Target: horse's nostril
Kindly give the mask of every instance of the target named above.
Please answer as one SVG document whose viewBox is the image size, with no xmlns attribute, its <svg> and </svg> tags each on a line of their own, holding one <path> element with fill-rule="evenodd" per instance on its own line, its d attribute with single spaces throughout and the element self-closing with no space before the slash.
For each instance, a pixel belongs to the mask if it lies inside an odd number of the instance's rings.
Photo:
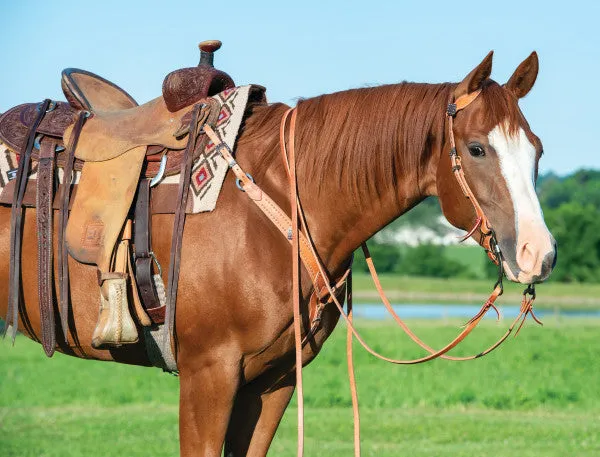
<svg viewBox="0 0 600 457">
<path fill-rule="evenodd" d="M 517 263 L 521 271 L 528 273 L 533 271 L 537 262 L 537 251 L 534 246 L 530 243 L 525 243 L 521 248 L 518 253 L 517 258 Z"/>
<path fill-rule="evenodd" d="M 555 250 L 546 254 L 542 263 L 542 267 L 541 271 L 544 276 L 550 273 L 550 272 L 554 267 L 556 264 L 557 254 L 556 247 Z"/>
</svg>

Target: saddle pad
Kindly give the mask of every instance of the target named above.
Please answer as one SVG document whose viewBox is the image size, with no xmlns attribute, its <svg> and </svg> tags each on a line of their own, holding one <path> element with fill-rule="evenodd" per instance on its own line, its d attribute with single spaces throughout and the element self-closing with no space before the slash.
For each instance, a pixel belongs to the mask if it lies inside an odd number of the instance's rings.
<svg viewBox="0 0 600 457">
<path fill-rule="evenodd" d="M 188 212 L 193 214 L 203 212 L 212 211 L 215 207 L 228 167 L 227 163 L 216 150 L 215 145 L 209 141 L 203 153 L 195 160 L 192 171 L 188 208 Z M 212 97 L 221 104 L 221 109 L 215 129 L 226 144 L 233 150 L 248 102 L 265 101 L 263 87 L 254 85 L 248 85 L 226 90 Z M 171 185 L 179 183 L 180 175 L 176 174 L 165 178 L 161 181 L 161 185 Z"/>
<path fill-rule="evenodd" d="M 228 167 L 224 159 L 217 153 L 213 144 L 209 142 L 205 149 L 194 162 L 187 209 L 187 213 L 196 213 L 212 211 L 215 207 Z M 257 85 L 248 85 L 226 90 L 212 97 L 220 103 L 221 109 L 215 130 L 233 151 L 236 140 L 248 103 L 265 103 L 265 88 Z M 0 204 L 10 205 L 12 201 L 12 186 L 7 184 L 15 178 L 18 164 L 16 156 L 7 146 L 0 143 Z M 180 174 L 165 177 L 155 189 L 173 189 L 175 195 Z M 27 189 L 35 189 L 37 163 L 34 163 L 30 172 Z M 28 192 L 24 201 L 25 206 L 35 206 L 35 193 Z M 58 168 L 58 181 L 62 184 L 63 178 L 62 169 Z M 74 178 L 75 184 L 80 179 L 80 173 L 76 172 Z M 30 194 L 34 198 L 26 198 Z"/>
</svg>

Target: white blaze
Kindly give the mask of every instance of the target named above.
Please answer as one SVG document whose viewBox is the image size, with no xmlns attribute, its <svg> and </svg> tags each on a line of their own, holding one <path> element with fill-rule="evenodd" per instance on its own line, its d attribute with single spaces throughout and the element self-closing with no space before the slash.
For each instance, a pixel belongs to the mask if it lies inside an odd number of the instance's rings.
<svg viewBox="0 0 600 457">
<path fill-rule="evenodd" d="M 513 136 L 508 134 L 508 128 L 498 125 L 488 135 L 488 142 L 497 152 L 501 173 L 506 182 L 514 208 L 517 243 L 516 249 L 518 250 L 527 243 L 536 247 L 539 254 L 547 252 L 551 243 L 551 236 L 544 221 L 542 211 L 534 187 L 536 150 L 521 127 Z"/>
</svg>

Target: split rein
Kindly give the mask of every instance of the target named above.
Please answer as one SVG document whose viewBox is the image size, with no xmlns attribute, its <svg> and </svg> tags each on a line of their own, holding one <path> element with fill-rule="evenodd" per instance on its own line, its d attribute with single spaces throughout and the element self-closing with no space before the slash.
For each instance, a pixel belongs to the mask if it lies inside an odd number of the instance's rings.
<svg viewBox="0 0 600 457">
<path fill-rule="evenodd" d="M 352 340 L 354 336 L 367 352 L 380 359 L 394 364 L 405 365 L 422 363 L 438 358 L 456 361 L 472 360 L 490 353 L 504 342 L 519 323 L 514 336 L 518 334 L 529 314 L 537 323 L 542 324 L 533 313 L 533 303 L 536 297 L 534 285 L 530 285 L 525 289 L 519 314 L 502 337 L 495 343 L 478 354 L 465 357 L 450 356 L 446 354 L 468 336 L 492 307 L 500 320 L 500 314 L 494 303 L 503 292 L 503 275 L 502 256 L 493 229 L 465 179 L 455 144 L 453 128 L 453 117 L 478 97 L 480 90 L 460 97 L 448 105 L 447 115 L 452 171 L 459 184 L 464 195 L 472 203 L 477 217 L 475 225 L 461 240 L 469 239 L 478 229 L 480 233 L 480 243 L 492 261 L 498 265 L 498 279 L 491 294 L 476 315 L 467 322 L 458 336 L 444 347 L 436 351 L 421 340 L 395 312 L 383 290 L 366 243 L 361 246 L 370 272 L 382 302 L 397 324 L 412 340 L 430 354 L 420 358 L 409 360 L 393 359 L 380 354 L 368 345 L 353 325 L 351 264 L 342 277 L 333 285 L 325 268 L 319 258 L 309 232 L 297 191 L 295 152 L 295 129 L 297 110 L 290 107 L 283 116 L 280 127 L 280 148 L 290 184 L 291 218 L 286 214 L 272 199 L 255 184 L 251 176 L 243 171 L 234 158 L 232 152 L 211 127 L 206 125 L 204 130 L 236 176 L 236 184 L 263 212 L 289 241 L 292 247 L 292 280 L 296 383 L 298 402 L 298 456 L 303 456 L 304 430 L 302 364 L 302 349 L 305 343 L 317 330 L 323 308 L 330 303 L 334 303 L 347 325 L 347 358 L 353 408 L 355 456 L 360 456 L 360 433 L 357 391 L 354 374 L 352 347 Z M 311 326 L 303 340 L 302 333 L 300 291 L 300 260 L 309 274 L 315 289 L 309 301 L 310 317 Z M 343 308 L 343 297 L 340 293 L 344 284 L 347 307 L 347 313 Z M 285 140 L 285 135 L 288 118 L 290 117 L 288 147 Z"/>
</svg>

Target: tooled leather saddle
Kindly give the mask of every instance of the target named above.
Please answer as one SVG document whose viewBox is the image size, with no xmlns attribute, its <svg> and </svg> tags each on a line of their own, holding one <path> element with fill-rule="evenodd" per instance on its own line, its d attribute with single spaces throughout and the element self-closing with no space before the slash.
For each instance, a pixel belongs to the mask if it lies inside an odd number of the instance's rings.
<svg viewBox="0 0 600 457">
<path fill-rule="evenodd" d="M 5 327 L 12 325 L 14 339 L 17 327 L 20 297 L 21 245 L 24 206 L 35 206 L 38 237 L 38 260 L 39 298 L 43 346 L 48 357 L 53 354 L 56 344 L 53 299 L 52 254 L 53 210 L 58 210 L 58 297 L 63 333 L 66 340 L 69 299 L 68 254 L 80 262 L 97 265 L 102 301 L 115 294 L 128 294 L 122 289 L 127 277 L 134 281 L 134 305 L 144 325 L 164 322 L 166 307 L 159 298 L 152 272 L 153 257 L 150 238 L 150 187 L 164 176 L 181 173 L 176 199 L 170 196 L 167 206 L 175 216 L 167 289 L 167 304 L 175 301 L 181 243 L 193 157 L 206 145 L 207 140 L 200 130 L 203 124 L 215 125 L 219 113 L 208 97 L 235 86 L 230 76 L 213 67 L 213 54 L 222 44 L 217 40 L 200 43 L 201 58 L 198 66 L 174 71 L 164 78 L 161 96 L 140 106 L 130 95 L 116 85 L 90 72 L 76 69 L 64 69 L 61 83 L 67 102 L 45 101 L 41 103 L 20 105 L 9 110 L 0 117 L 0 140 L 18 156 L 18 169 L 3 191 L 0 203 L 12 205 L 9 287 L 9 304 Z M 138 341 L 136 335 L 116 335 L 122 343 Z M 135 268 L 131 265 L 129 252 L 132 236 L 135 246 Z M 102 337 L 94 345 L 102 348 Z"/>
</svg>

